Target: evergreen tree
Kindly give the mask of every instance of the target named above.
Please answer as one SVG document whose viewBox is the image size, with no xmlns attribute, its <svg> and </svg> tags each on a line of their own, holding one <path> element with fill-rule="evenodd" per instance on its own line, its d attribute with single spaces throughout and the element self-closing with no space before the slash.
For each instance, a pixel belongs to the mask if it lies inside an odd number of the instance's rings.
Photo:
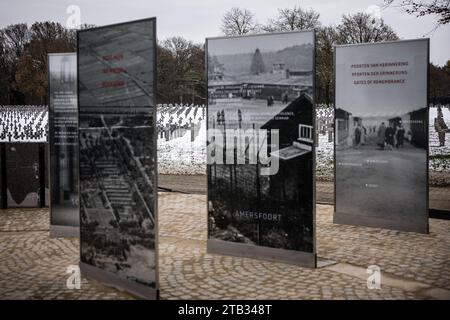
<svg viewBox="0 0 450 320">
<path fill-rule="evenodd" d="M 265 66 L 263 60 L 262 54 L 260 52 L 259 48 L 257 48 L 253 56 L 251 66 L 251 74 L 258 75 L 261 73 L 265 73 Z"/>
</svg>

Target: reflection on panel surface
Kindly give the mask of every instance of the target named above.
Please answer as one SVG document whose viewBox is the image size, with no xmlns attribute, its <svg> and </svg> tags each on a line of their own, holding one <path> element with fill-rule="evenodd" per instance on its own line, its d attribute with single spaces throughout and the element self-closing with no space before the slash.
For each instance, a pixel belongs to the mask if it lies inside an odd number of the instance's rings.
<svg viewBox="0 0 450 320">
<path fill-rule="evenodd" d="M 128 113 L 148 110 L 149 106 L 154 106 L 154 94 L 152 89 L 154 84 L 154 69 L 155 53 L 153 32 L 149 32 L 154 25 L 154 21 L 143 21 L 123 24 L 110 27 L 101 28 L 79 33 L 79 61 L 79 95 L 81 112 L 90 112 L 109 113 L 124 112 Z"/>
<path fill-rule="evenodd" d="M 51 196 L 51 225 L 79 227 L 78 194 L 78 141 L 77 84 L 77 58 L 75 53 L 67 53 L 65 54 L 52 54 L 48 56 L 49 72 L 49 136 L 50 158 Z"/>
<path fill-rule="evenodd" d="M 156 286 L 155 272 L 156 198 L 156 153 L 154 125 L 155 108 L 154 98 L 155 20 L 151 19 L 79 32 L 79 71 L 80 109 L 79 122 L 80 174 L 81 242 L 81 260 L 85 263 L 117 275 L 122 278 L 153 288 Z"/>
</svg>

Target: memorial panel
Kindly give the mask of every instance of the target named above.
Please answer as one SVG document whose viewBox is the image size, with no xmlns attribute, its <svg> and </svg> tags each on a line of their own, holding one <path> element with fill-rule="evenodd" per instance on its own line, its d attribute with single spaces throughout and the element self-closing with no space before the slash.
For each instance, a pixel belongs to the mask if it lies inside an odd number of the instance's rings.
<svg viewBox="0 0 450 320">
<path fill-rule="evenodd" d="M 50 204 L 50 236 L 79 236 L 78 180 L 78 123 L 77 100 L 77 58 L 76 53 L 48 54 L 49 94 L 49 141 L 50 163 L 51 195 Z"/>
<path fill-rule="evenodd" d="M 316 267 L 314 230 L 314 110 L 313 106 L 314 88 L 314 62 L 315 44 L 314 31 L 305 31 L 207 39 L 208 101 L 208 167 L 208 251 L 279 261 Z"/>
<path fill-rule="evenodd" d="M 421 39 L 383 43 L 337 46 L 335 51 L 336 81 L 335 126 L 336 131 L 335 148 L 335 191 L 336 199 L 334 222 L 339 223 L 428 233 L 428 120 L 427 93 L 429 48 L 428 39 Z"/>
<path fill-rule="evenodd" d="M 157 285 L 156 240 L 157 234 L 156 131 L 155 70 L 156 48 L 156 18 L 85 30 L 78 33 L 79 114 L 81 244 L 81 262 L 82 272 L 101 281 L 109 283 L 146 298 L 155 298 Z"/>
</svg>

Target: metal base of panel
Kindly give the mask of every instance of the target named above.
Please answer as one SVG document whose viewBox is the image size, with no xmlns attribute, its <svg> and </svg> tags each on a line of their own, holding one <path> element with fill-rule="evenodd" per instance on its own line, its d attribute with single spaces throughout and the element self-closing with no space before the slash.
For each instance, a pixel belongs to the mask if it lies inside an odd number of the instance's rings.
<svg viewBox="0 0 450 320">
<path fill-rule="evenodd" d="M 348 214 L 340 212 L 334 212 L 333 219 L 333 223 L 338 224 L 350 225 L 357 226 L 377 228 L 387 229 L 400 231 L 421 233 L 424 234 L 428 234 L 429 232 L 428 218 L 424 219 L 404 220 L 391 220 L 380 218 L 361 216 L 352 214 Z"/>
<path fill-rule="evenodd" d="M 446 220 L 450 220 L 450 211 L 446 210 L 434 209 L 429 209 L 429 216 L 430 218 Z"/>
<path fill-rule="evenodd" d="M 207 240 L 207 253 L 216 254 L 229 255 L 241 257 L 258 259 L 290 264 L 311 268 L 316 268 L 317 262 L 316 254 L 312 253 L 289 250 L 272 248 L 233 242 L 211 239 Z"/>
<path fill-rule="evenodd" d="M 116 288 L 118 290 L 127 292 L 137 297 L 149 300 L 158 300 L 158 290 L 139 283 L 122 278 L 110 272 L 105 271 L 98 268 L 82 262 L 79 263 L 79 264 L 82 275 L 88 278 L 92 279 L 108 286 Z"/>
<path fill-rule="evenodd" d="M 80 232 L 79 227 L 67 226 L 54 225 L 50 225 L 49 233 L 51 238 L 60 238 L 58 237 L 67 238 L 79 238 L 79 236 Z"/>
</svg>

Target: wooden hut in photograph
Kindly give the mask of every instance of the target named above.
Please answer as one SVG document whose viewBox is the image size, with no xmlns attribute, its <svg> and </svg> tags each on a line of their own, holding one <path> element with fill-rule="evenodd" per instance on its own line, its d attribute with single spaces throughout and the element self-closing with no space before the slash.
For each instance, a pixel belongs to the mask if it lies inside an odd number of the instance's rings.
<svg viewBox="0 0 450 320">
<path fill-rule="evenodd" d="M 268 130 L 269 141 L 268 146 L 269 150 L 273 141 L 270 141 L 270 131 L 276 129 L 279 131 L 279 150 L 270 150 L 270 155 L 279 159 L 279 169 L 277 173 L 270 176 L 270 194 L 273 199 L 282 201 L 289 200 L 301 203 L 305 201 L 309 203 L 312 199 L 313 171 L 313 147 L 314 143 L 313 124 L 313 104 L 308 95 L 303 94 L 292 102 L 264 125 L 261 128 Z"/>
</svg>

